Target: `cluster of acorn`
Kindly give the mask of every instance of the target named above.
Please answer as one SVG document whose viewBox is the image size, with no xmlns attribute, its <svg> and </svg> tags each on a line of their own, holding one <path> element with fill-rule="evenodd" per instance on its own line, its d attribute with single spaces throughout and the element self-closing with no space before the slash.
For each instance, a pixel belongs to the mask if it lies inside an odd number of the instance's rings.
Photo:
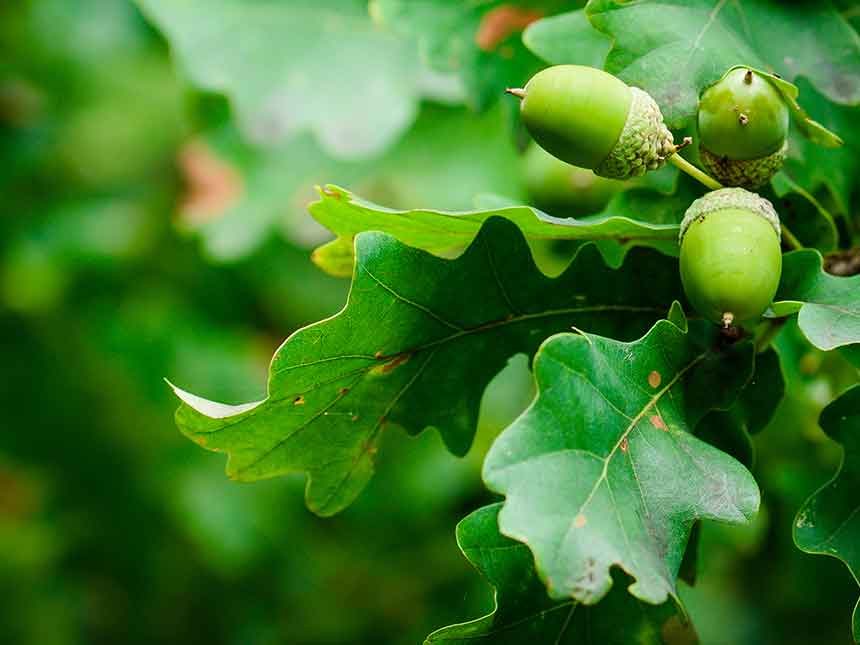
<svg viewBox="0 0 860 645">
<path fill-rule="evenodd" d="M 744 68 L 734 68 L 701 95 L 698 118 L 699 155 L 703 165 L 722 185 L 675 154 L 684 144 L 676 146 L 656 102 L 645 92 L 599 69 L 574 65 L 558 65 L 539 72 L 521 89 L 506 90 L 521 99 L 522 122 L 538 145 L 555 158 L 580 169 L 590 169 L 597 179 L 589 184 L 576 169 L 567 179 L 579 177 L 599 201 L 615 190 L 609 181 L 634 178 L 671 162 L 716 189 L 691 203 L 680 226 L 680 267 L 683 286 L 688 299 L 702 316 L 726 327 L 756 323 L 774 298 L 781 275 L 780 220 L 771 203 L 750 190 L 763 185 L 781 167 L 785 154 L 790 113 L 780 93 L 766 78 Z M 542 151 L 535 148 L 526 153 L 531 167 L 552 170 L 558 179 L 549 183 L 527 176 L 527 180 L 543 202 L 550 203 L 560 191 L 562 170 Z"/>
</svg>

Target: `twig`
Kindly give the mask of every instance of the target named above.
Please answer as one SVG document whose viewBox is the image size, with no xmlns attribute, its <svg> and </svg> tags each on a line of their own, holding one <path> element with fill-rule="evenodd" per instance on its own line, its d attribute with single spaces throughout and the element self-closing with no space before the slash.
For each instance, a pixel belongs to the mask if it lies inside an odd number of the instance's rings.
<svg viewBox="0 0 860 645">
<path fill-rule="evenodd" d="M 724 187 L 721 184 L 685 159 L 680 154 L 672 154 L 668 160 L 682 171 L 694 178 L 710 189 L 715 191 Z M 677 148 L 679 149 L 689 144 L 685 143 Z"/>
<path fill-rule="evenodd" d="M 805 247 L 803 245 L 784 223 L 780 223 L 781 230 L 783 238 L 792 249 L 795 250 L 803 249 Z"/>
</svg>

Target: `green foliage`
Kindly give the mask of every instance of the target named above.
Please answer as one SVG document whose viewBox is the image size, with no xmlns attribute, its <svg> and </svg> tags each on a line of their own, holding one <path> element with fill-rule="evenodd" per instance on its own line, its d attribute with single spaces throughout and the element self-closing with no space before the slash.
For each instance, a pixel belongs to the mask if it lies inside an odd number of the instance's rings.
<svg viewBox="0 0 860 645">
<path fill-rule="evenodd" d="M 184 403 L 176 418 L 184 433 L 207 448 L 229 453 L 228 474 L 235 479 L 250 481 L 298 470 L 308 472 L 307 504 L 321 515 L 332 515 L 352 502 L 371 476 L 380 431 L 388 424 L 398 424 L 414 435 L 429 426 L 436 427 L 453 454 L 464 455 L 472 442 L 482 391 L 511 355 L 523 352 L 531 356 L 545 337 L 575 325 L 624 338 L 635 338 L 667 309 L 678 283 L 672 262 L 653 253 L 636 253 L 617 271 L 602 266 L 594 248 L 585 246 L 562 276 L 549 280 L 536 268 L 518 228 L 503 219 L 489 219 L 462 257 L 446 261 L 404 245 L 385 233 L 364 233 L 355 238 L 356 260 L 349 302 L 339 315 L 295 333 L 278 351 L 269 370 L 268 396 L 264 401 L 228 407 L 176 389 Z"/>
<path fill-rule="evenodd" d="M 507 496 L 498 520 L 502 532 L 527 543 L 535 555 L 538 570 L 554 599 L 571 597 L 591 605 L 601 599 L 611 587 L 610 566 L 617 565 L 637 580 L 629 589 L 635 597 L 657 604 L 676 594 L 675 582 L 692 522 L 701 518 L 744 523 L 759 509 L 759 493 L 751 474 L 731 457 L 693 437 L 692 428 L 711 409 L 728 409 L 753 372 L 753 348 L 748 342 L 724 348 L 711 330 L 697 326 L 687 332 L 664 320 L 638 341 L 625 343 L 589 334 L 556 335 L 542 346 L 534 363 L 539 395 L 528 411 L 502 433 L 488 454 L 483 476 L 490 488 Z"/>
<path fill-rule="evenodd" d="M 805 335 L 814 346 L 824 350 L 831 350 L 842 346 L 860 343 L 860 276 L 838 277 L 824 272 L 820 255 L 814 251 L 798 251 L 785 256 L 782 279 L 772 307 L 777 316 L 798 312 L 798 322 Z"/>
<path fill-rule="evenodd" d="M 44 0 L 0 4 L 0 152 L 4 215 L 0 220 L 0 393 L 6 432 L 0 433 L 0 634 L 14 644 L 232 643 L 681 643 L 800 644 L 860 641 L 858 594 L 858 383 L 860 379 L 860 4 L 855 0 L 779 3 L 768 0 L 590 0 L 420 0 Z M 734 66 L 751 67 L 776 86 L 792 115 L 786 164 L 762 190 L 783 221 L 783 271 L 777 298 L 743 333 L 702 321 L 685 300 L 678 275 L 678 223 L 705 186 L 671 166 L 621 184 L 601 213 L 583 215 L 529 193 L 521 155 L 530 142 L 506 87 L 522 87 L 539 69 L 560 62 L 599 67 L 654 96 L 682 149 L 684 163 L 700 166 L 695 118 L 700 94 Z M 179 428 L 194 441 L 229 455 L 227 471 L 240 485 L 223 476 L 223 463 L 175 431 L 175 397 L 163 377 L 211 400 L 180 390 Z"/>
<path fill-rule="evenodd" d="M 370 13 L 380 25 L 416 42 L 422 59 L 433 69 L 443 72 L 454 72 L 459 77 L 469 105 L 477 109 L 483 109 L 500 98 L 500 88 L 513 86 L 542 67 L 539 60 L 529 54 L 518 35 L 531 22 L 570 6 L 565 0 L 529 0 L 510 3 L 503 0 L 492 0 L 476 3 L 460 2 L 456 0 L 434 0 L 430 2 L 413 2 L 409 0 L 371 0 Z"/>
<path fill-rule="evenodd" d="M 678 255 L 678 227 L 676 223 L 649 222 L 646 214 L 641 219 L 600 214 L 579 220 L 550 216 L 530 206 L 511 206 L 457 213 L 425 210 L 397 211 L 367 202 L 336 186 L 327 186 L 321 193 L 321 200 L 310 206 L 311 214 L 322 224 L 339 236 L 314 252 L 313 259 L 321 268 L 334 275 L 349 275 L 351 270 L 353 237 L 362 231 L 377 230 L 391 234 L 404 243 L 439 255 L 459 249 L 473 240 L 484 221 L 493 216 L 502 216 L 516 223 L 528 240 L 599 240 L 601 250 L 615 265 L 619 264 L 627 249 L 636 246 L 649 246 L 669 255 Z M 651 210 L 658 211 L 657 203 L 651 203 Z M 611 201 L 605 212 L 614 208 Z M 648 205 L 643 206 L 642 212 L 647 213 Z"/>
<path fill-rule="evenodd" d="M 672 601 L 656 606 L 638 601 L 624 589 L 622 576 L 615 576 L 613 588 L 601 603 L 591 606 L 569 599 L 559 601 L 549 598 L 535 570 L 532 556 L 526 546 L 500 534 L 498 530 L 498 516 L 501 504 L 478 509 L 457 525 L 457 541 L 463 553 L 497 590 L 496 606 L 492 614 L 473 621 L 440 629 L 429 636 L 425 643 L 516 645 L 524 642 L 569 643 L 601 643 L 607 645 L 619 645 L 636 642 L 684 644 L 698 642 L 690 624 Z"/>
<path fill-rule="evenodd" d="M 280 141 L 296 131 L 312 130 L 326 150 L 337 156 L 351 158 L 370 155 L 387 147 L 411 124 L 417 113 L 417 102 L 425 93 L 419 61 L 404 41 L 374 29 L 362 0 L 337 0 L 322 7 L 314 0 L 295 0 L 286 5 L 269 2 L 173 0 L 140 0 L 141 9 L 169 36 L 174 53 L 192 82 L 203 89 L 225 93 L 234 101 L 240 126 L 252 142 Z M 226 42 L 238 43 L 232 34 L 238 25 L 255 35 L 241 46 L 225 47 Z"/>
<path fill-rule="evenodd" d="M 754 376 L 742 391 L 734 405 L 726 411 L 711 411 L 695 427 L 695 435 L 734 457 L 748 468 L 752 468 L 754 461 L 754 447 L 751 436 L 761 432 L 768 425 L 784 396 L 786 385 L 778 355 L 772 348 L 757 356 Z"/>
<path fill-rule="evenodd" d="M 369 163 L 334 159 L 325 153 L 310 134 L 296 136 L 281 144 L 262 148 L 246 144 L 230 122 L 212 129 L 186 147 L 183 155 L 185 176 L 200 187 L 201 196 L 206 196 L 209 181 L 225 187 L 215 200 L 189 199 L 181 206 L 180 217 L 187 228 L 200 234 L 208 254 L 219 261 L 237 261 L 260 247 L 274 231 L 300 247 L 314 246 L 329 237 L 307 214 L 307 203 L 315 197 L 315 186 L 336 180 L 360 188 L 365 195 L 383 201 L 390 206 L 410 207 L 417 206 L 453 209 L 470 207 L 476 191 L 504 191 L 513 196 L 521 195 L 522 179 L 516 171 L 516 151 L 504 129 L 501 111 L 497 109 L 475 116 L 460 108 L 424 105 L 413 127 L 394 145 Z M 441 155 L 448 159 L 444 167 L 432 162 Z M 453 174 L 458 180 L 454 184 L 448 180 Z"/>
<path fill-rule="evenodd" d="M 600 31 L 615 39 L 604 66 L 630 84 L 642 87 L 657 100 L 670 127 L 681 129 L 693 119 L 701 91 L 721 77 L 726 70 L 737 64 L 773 70 L 789 81 L 802 76 L 830 100 L 840 104 L 853 104 L 860 101 L 860 48 L 855 33 L 829 4 L 777 4 L 759 1 L 742 4 L 701 0 L 648 1 L 629 4 L 612 0 L 591 0 L 586 9 L 590 21 Z"/>
<path fill-rule="evenodd" d="M 856 579 L 860 582 L 860 505 L 853 493 L 860 484 L 860 385 L 851 388 L 843 393 L 823 410 L 820 421 L 822 427 L 829 436 L 843 446 L 844 454 L 842 464 L 833 479 L 808 499 L 798 512 L 794 528 L 794 539 L 798 546 L 806 552 L 835 556 L 847 565 Z M 860 602 L 854 612 L 853 627 L 855 640 L 860 640 Z"/>
</svg>

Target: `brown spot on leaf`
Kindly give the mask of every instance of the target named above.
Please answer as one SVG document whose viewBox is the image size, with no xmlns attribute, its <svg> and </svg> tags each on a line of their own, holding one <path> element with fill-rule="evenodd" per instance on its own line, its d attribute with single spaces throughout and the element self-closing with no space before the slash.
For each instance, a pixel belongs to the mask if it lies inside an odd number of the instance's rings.
<svg viewBox="0 0 860 645">
<path fill-rule="evenodd" d="M 652 388 L 656 388 L 660 386 L 662 379 L 661 374 L 655 370 L 650 372 L 648 376 L 648 383 Z"/>
<path fill-rule="evenodd" d="M 543 13 L 535 10 L 522 8 L 510 5 L 502 5 L 484 14 L 475 36 L 475 41 L 478 47 L 484 51 L 490 52 L 495 50 L 499 44 L 515 33 L 521 31 L 533 22 L 543 17 Z"/>
<path fill-rule="evenodd" d="M 301 396 L 296 397 L 293 402 L 293 405 L 297 406 L 305 404 L 305 400 L 303 396 L 299 395 Z"/>
<path fill-rule="evenodd" d="M 668 428 L 665 423 L 659 415 L 654 415 L 649 418 L 650 423 L 656 428 L 664 431 L 668 431 Z"/>
<path fill-rule="evenodd" d="M 581 528 L 585 526 L 587 522 L 586 517 L 581 513 L 575 517 L 574 522 L 574 528 Z"/>
<path fill-rule="evenodd" d="M 378 360 L 383 358 L 383 354 L 381 351 L 377 351 L 374 355 L 374 358 Z"/>
<path fill-rule="evenodd" d="M 343 387 L 339 390 L 339 394 L 342 396 L 346 395 L 349 391 L 349 388 L 345 387 Z"/>
<path fill-rule="evenodd" d="M 389 373 L 410 359 L 412 354 L 410 353 L 403 353 L 396 356 L 391 360 L 382 365 L 376 367 L 371 370 L 372 373 L 383 375 Z"/>
<path fill-rule="evenodd" d="M 627 437 L 623 437 L 621 441 L 619 446 L 622 452 L 627 452 L 628 448 L 628 441 Z"/>
<path fill-rule="evenodd" d="M 182 147 L 178 155 L 178 165 L 185 183 L 185 192 L 180 202 L 180 217 L 188 224 L 195 225 L 214 220 L 221 216 L 238 201 L 243 189 L 241 175 L 233 166 L 217 156 L 210 146 L 201 140 L 195 140 Z"/>
<path fill-rule="evenodd" d="M 327 186 L 322 188 L 322 193 L 329 197 L 340 200 L 342 197 L 342 193 Z"/>
</svg>

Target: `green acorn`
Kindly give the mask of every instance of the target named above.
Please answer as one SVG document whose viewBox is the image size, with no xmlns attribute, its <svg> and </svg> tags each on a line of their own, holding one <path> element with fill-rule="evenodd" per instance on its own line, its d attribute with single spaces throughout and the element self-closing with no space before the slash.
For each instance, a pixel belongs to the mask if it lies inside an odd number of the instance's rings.
<svg viewBox="0 0 860 645">
<path fill-rule="evenodd" d="M 704 92 L 700 100 L 698 114 L 699 150 L 702 163 L 717 180 L 728 186 L 738 186 L 754 189 L 766 183 L 782 166 L 786 155 L 789 124 L 789 109 L 779 90 L 763 76 L 742 66 L 727 71 L 723 78 Z"/>
<path fill-rule="evenodd" d="M 551 155 L 532 141 L 523 157 L 523 175 L 530 202 L 539 208 L 549 213 L 564 217 L 589 215 L 600 212 L 608 203 L 612 196 L 624 187 L 624 182 L 597 176 L 590 170 L 571 165 Z"/>
<path fill-rule="evenodd" d="M 638 88 L 628 86 L 617 78 L 599 69 L 576 65 L 559 65 L 542 70 L 532 77 L 523 89 L 509 89 L 508 92 L 522 99 L 521 112 L 523 122 L 536 142 L 554 156 L 572 165 L 590 169 L 597 175 L 615 179 L 628 179 L 661 167 L 676 150 L 671 133 L 665 125 L 659 107 L 649 94 Z"/>
<path fill-rule="evenodd" d="M 768 200 L 741 188 L 726 188 L 709 193 L 693 202 L 686 212 L 680 228 L 680 268 L 683 287 L 689 301 L 703 317 L 726 327 L 736 324 L 751 324 L 758 320 L 771 303 L 779 283 L 782 265 L 779 217 Z"/>
</svg>

